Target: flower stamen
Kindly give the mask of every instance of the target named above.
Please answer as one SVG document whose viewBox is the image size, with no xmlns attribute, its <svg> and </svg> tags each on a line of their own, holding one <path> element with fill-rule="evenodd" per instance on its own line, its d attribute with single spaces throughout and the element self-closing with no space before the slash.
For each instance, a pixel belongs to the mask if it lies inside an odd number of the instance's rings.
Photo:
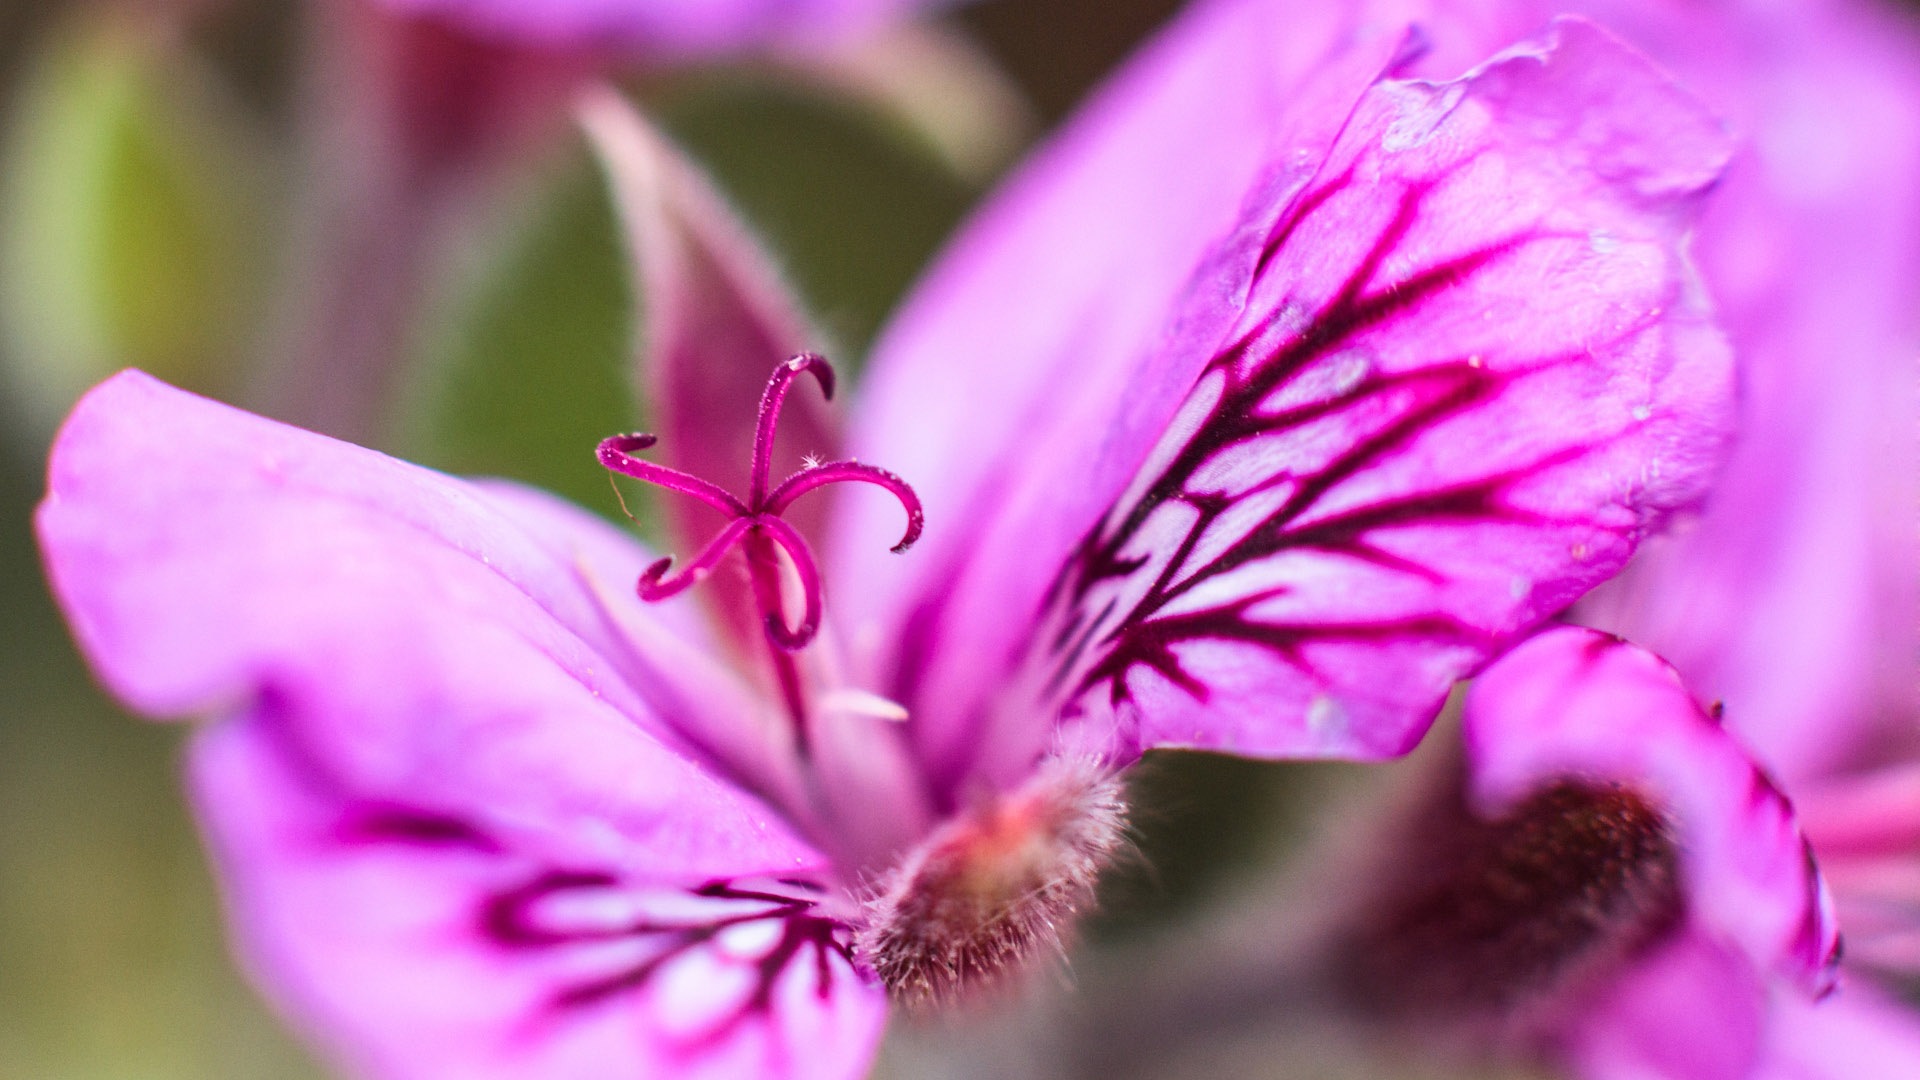
<svg viewBox="0 0 1920 1080">
<path fill-rule="evenodd" d="M 757 505 L 763 503 L 767 493 L 774 439 L 780 413 L 791 382 L 803 372 L 812 374 L 820 386 L 824 400 L 832 401 L 836 381 L 834 372 L 829 362 L 817 354 L 808 352 L 798 354 L 776 367 L 763 394 L 758 410 L 751 475 L 749 503 Z"/>
<path fill-rule="evenodd" d="M 908 515 L 908 525 L 900 541 L 889 550 L 895 553 L 905 553 L 918 539 L 924 526 L 924 514 L 916 495 L 902 479 L 887 470 L 852 461 L 813 463 L 790 476 L 779 485 L 766 500 L 767 512 L 780 515 L 798 497 L 827 484 L 845 481 L 865 482 L 886 489 L 901 502 Z"/>
<path fill-rule="evenodd" d="M 705 579 L 736 546 L 742 547 L 752 579 L 754 600 L 771 649 L 776 675 L 804 742 L 805 720 L 799 678 L 790 654 L 806 647 L 818 633 L 824 615 L 821 576 L 805 538 L 780 516 L 802 495 L 828 484 L 852 480 L 877 486 L 895 496 L 908 516 L 906 530 L 892 551 L 903 553 L 919 538 L 924 522 L 923 506 L 910 486 L 889 471 L 852 461 L 821 462 L 812 457 L 776 487 L 770 483 L 773 448 L 779 417 L 792 382 L 802 374 L 812 375 L 829 401 L 836 385 L 832 365 L 816 353 L 801 353 L 775 367 L 759 404 L 747 498 L 743 500 L 715 484 L 684 472 L 632 456 L 657 444 L 656 436 L 644 433 L 617 435 L 601 441 L 597 458 L 608 469 L 700 500 L 730 518 L 727 525 L 672 577 L 672 557 L 661 558 L 646 568 L 636 586 L 640 600 L 655 603 L 676 595 Z M 796 622 L 786 610 L 782 553 L 798 581 L 802 608 Z"/>
<path fill-rule="evenodd" d="M 670 578 L 664 576 L 674 563 L 671 556 L 664 557 L 649 565 L 640 578 L 637 590 L 642 601 L 655 602 L 672 597 L 704 579 L 745 535 L 753 524 L 751 518 L 741 517 L 733 520 L 678 574 Z"/>
</svg>

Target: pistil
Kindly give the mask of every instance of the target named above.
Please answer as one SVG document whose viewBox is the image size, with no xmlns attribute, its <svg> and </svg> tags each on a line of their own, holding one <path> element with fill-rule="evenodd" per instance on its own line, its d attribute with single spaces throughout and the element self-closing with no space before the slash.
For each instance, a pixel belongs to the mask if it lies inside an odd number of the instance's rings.
<svg viewBox="0 0 1920 1080">
<path fill-rule="evenodd" d="M 794 655 L 813 641 L 822 623 L 824 604 L 820 574 L 804 537 L 781 516 L 801 495 L 834 482 L 864 482 L 892 493 L 907 513 L 907 529 L 892 551 L 903 553 L 919 538 L 924 522 L 922 506 L 910 486 L 888 471 L 850 460 L 807 464 L 776 486 L 771 484 L 773 446 L 782 407 L 793 381 L 804 373 L 814 377 L 826 399 L 831 400 L 836 382 L 831 364 L 815 353 L 800 353 L 775 368 L 760 401 L 747 496 L 743 499 L 702 478 L 632 456 L 656 444 L 654 435 L 639 433 L 609 437 L 598 446 L 599 461 L 609 469 L 702 501 L 729 518 L 726 526 L 675 574 L 671 555 L 657 560 L 644 571 L 636 586 L 641 601 L 656 602 L 675 596 L 708 577 L 737 545 L 747 561 L 753 598 L 768 647 L 769 660 L 801 754 L 808 753 L 809 728 L 805 689 Z M 796 621 L 787 609 L 783 559 L 798 581 L 801 605 Z"/>
</svg>

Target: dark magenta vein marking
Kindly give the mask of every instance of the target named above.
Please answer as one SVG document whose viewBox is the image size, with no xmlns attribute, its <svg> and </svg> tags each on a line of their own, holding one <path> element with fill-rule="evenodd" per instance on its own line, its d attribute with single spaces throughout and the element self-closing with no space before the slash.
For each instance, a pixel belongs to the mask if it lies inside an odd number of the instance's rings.
<svg viewBox="0 0 1920 1080">
<path fill-rule="evenodd" d="M 601 871 L 548 870 L 514 888 L 493 895 L 482 906 L 479 921 L 483 935 L 507 950 L 537 950 L 639 938 L 658 939 L 659 948 L 642 961 L 603 977 L 584 980 L 557 990 L 548 1000 L 554 1011 L 565 1011 L 601 1003 L 643 987 L 671 962 L 713 941 L 730 928 L 761 922 L 777 921 L 781 935 L 769 951 L 754 962 L 756 982 L 742 1002 L 694 1041 L 701 1045 L 715 1043 L 752 1016 L 771 1012 L 773 985 L 808 948 L 814 950 L 815 993 L 823 1000 L 830 996 L 834 975 L 830 961 L 835 954 L 850 965 L 854 964 L 850 930 L 840 922 L 815 913 L 817 901 L 760 888 L 744 888 L 720 879 L 686 891 L 700 898 L 765 906 L 701 918 L 659 920 L 645 917 L 605 926 L 554 926 L 541 921 L 540 906 L 567 892 L 621 889 L 619 878 Z M 779 883 L 818 895 L 820 885 L 794 878 Z"/>
<path fill-rule="evenodd" d="M 818 900 L 827 890 L 819 881 L 797 877 L 779 878 L 766 885 L 744 885 L 718 878 L 683 890 L 687 895 L 726 904 L 726 910 L 704 917 L 692 912 L 668 920 L 644 915 L 600 925 L 557 924 L 544 906 L 565 895 L 601 893 L 617 898 L 634 887 L 615 873 L 598 869 L 547 868 L 512 886 L 485 895 L 475 911 L 475 928 L 482 939 L 505 951 L 529 953 L 635 939 L 654 939 L 660 946 L 644 960 L 609 975 L 565 985 L 548 996 L 547 1005 L 556 1014 L 603 1002 L 643 987 L 670 962 L 710 943 L 731 928 L 761 922 L 778 922 L 779 938 L 753 965 L 756 982 L 741 1003 L 692 1040 L 691 1049 L 715 1044 L 752 1017 L 771 1013 L 773 988 L 790 966 L 812 950 L 815 993 L 822 1001 L 831 996 L 835 974 L 831 961 L 836 956 L 857 972 L 849 926 L 817 912 Z M 432 848 L 463 848 L 492 855 L 504 855 L 507 847 L 474 823 L 451 815 L 396 804 L 368 803 L 351 808 L 341 820 L 338 836 L 353 843 L 383 843 Z"/>
<path fill-rule="evenodd" d="M 1130 507 L 1110 509 L 1078 545 L 1049 588 L 1046 610 L 1061 612 L 1062 627 L 1052 638 L 1052 687 L 1060 687 L 1097 640 L 1105 650 L 1077 684 L 1081 692 L 1109 682 L 1114 703 L 1128 698 L 1128 671 L 1145 666 L 1202 701 L 1207 688 L 1182 665 L 1175 646 L 1204 639 L 1258 645 L 1311 676 L 1300 646 L 1309 640 L 1370 640 L 1396 635 L 1480 642 L 1485 633 L 1441 613 L 1370 622 L 1275 623 L 1254 618 L 1253 607 L 1287 591 L 1282 587 L 1198 611 L 1167 614 L 1167 606 L 1236 568 L 1292 550 L 1326 551 L 1437 584 L 1439 571 L 1380 546 L 1372 532 L 1430 521 L 1538 523 L 1540 517 L 1507 504 L 1502 496 L 1518 480 L 1568 459 L 1569 452 L 1549 454 L 1526 466 L 1432 490 L 1382 499 L 1315 519 L 1312 513 L 1327 496 L 1357 476 L 1409 451 L 1426 432 L 1488 404 L 1525 372 L 1490 372 L 1475 358 L 1457 358 L 1383 376 L 1373 372 L 1320 398 L 1272 410 L 1262 408 L 1284 386 L 1362 334 L 1449 291 L 1541 236 L 1523 233 L 1503 237 L 1380 286 L 1375 279 L 1418 222 L 1423 205 L 1443 176 L 1405 187 L 1391 216 L 1329 301 L 1290 340 L 1271 342 L 1270 321 L 1248 328 L 1209 362 L 1201 379 L 1220 378 L 1219 395 L 1206 418 Z M 1238 495 L 1193 489 L 1200 470 L 1221 456 L 1316 422 L 1349 419 L 1372 405 L 1390 415 L 1327 462 L 1299 475 L 1278 471 Z M 1193 518 L 1152 581 L 1117 623 L 1111 623 L 1113 600 L 1090 619 L 1085 608 L 1092 588 L 1138 574 L 1149 559 L 1122 553 L 1159 511 L 1175 502 L 1191 506 Z M 1277 507 L 1201 566 L 1188 566 L 1206 536 L 1241 500 L 1292 483 Z M 1352 182 L 1351 171 L 1310 191 L 1275 226 L 1256 261 L 1256 276 L 1268 272 L 1301 226 Z"/>
</svg>

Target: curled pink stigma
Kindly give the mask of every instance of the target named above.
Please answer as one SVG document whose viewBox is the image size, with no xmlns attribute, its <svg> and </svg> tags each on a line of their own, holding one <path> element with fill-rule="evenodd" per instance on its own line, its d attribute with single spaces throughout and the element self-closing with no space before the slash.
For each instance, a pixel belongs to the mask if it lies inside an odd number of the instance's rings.
<svg viewBox="0 0 1920 1080">
<path fill-rule="evenodd" d="M 733 520 L 678 574 L 670 578 L 665 577 L 673 562 L 671 556 L 654 561 L 643 573 L 638 583 L 638 593 L 643 601 L 653 602 L 670 598 L 704 579 L 730 550 L 739 543 L 752 524 L 751 518 L 741 517 Z"/>
<path fill-rule="evenodd" d="M 802 374 L 812 374 L 826 399 L 832 399 L 836 377 L 829 362 L 815 353 L 801 353 L 775 367 L 759 404 L 748 493 L 745 500 L 702 478 L 632 456 L 658 442 L 652 434 L 638 433 L 608 437 L 598 446 L 598 460 L 608 469 L 702 501 L 730 518 L 726 527 L 675 574 L 671 557 L 660 559 L 644 570 L 636 589 L 642 601 L 655 602 L 677 595 L 706 578 L 735 547 L 743 547 L 755 582 L 754 592 L 770 643 L 786 653 L 804 648 L 818 632 L 824 607 L 819 571 L 805 539 L 780 516 L 801 496 L 824 485 L 846 481 L 869 483 L 894 495 L 907 514 L 906 531 L 891 551 L 904 553 L 920 536 L 924 523 L 923 507 L 911 487 L 891 472 L 851 460 L 807 465 L 775 486 L 770 484 L 771 461 L 779 417 L 792 382 Z M 783 608 L 778 551 L 790 563 L 800 586 L 802 610 L 796 623 Z"/>
</svg>

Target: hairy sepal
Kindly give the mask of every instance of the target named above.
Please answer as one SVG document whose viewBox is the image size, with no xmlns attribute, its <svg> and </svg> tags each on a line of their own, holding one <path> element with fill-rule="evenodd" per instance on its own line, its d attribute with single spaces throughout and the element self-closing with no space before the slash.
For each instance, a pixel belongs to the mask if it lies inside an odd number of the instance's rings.
<svg viewBox="0 0 1920 1080">
<path fill-rule="evenodd" d="M 856 952 L 899 1003 L 918 1009 L 961 1003 L 1019 973 L 1033 958 L 1062 954 L 1080 913 L 1091 903 L 1098 874 L 1126 848 L 1126 811 L 1122 781 L 1093 762 L 1055 760 L 1019 791 L 983 803 L 938 829 L 886 877 L 868 903 L 866 927 L 856 938 Z"/>
</svg>

